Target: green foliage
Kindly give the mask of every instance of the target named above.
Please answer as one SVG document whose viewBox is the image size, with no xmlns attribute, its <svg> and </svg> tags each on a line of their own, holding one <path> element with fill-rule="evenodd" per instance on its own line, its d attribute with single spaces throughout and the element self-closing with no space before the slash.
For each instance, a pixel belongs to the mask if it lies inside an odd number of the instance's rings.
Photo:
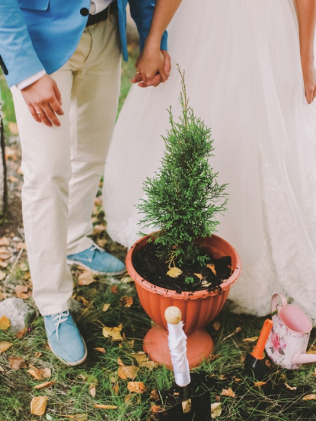
<svg viewBox="0 0 316 421">
<path fill-rule="evenodd" d="M 178 67 L 182 83 L 182 91 L 179 98 L 182 108 L 182 114 L 176 124 L 170 107 L 169 112 L 169 119 L 171 127 L 164 139 L 166 148 L 161 167 L 152 179 L 148 178 L 144 183 L 143 189 L 147 196 L 137 207 L 144 216 L 140 224 L 160 230 L 152 239 L 158 246 L 158 252 L 161 259 L 167 260 L 170 266 L 174 265 L 181 266 L 186 263 L 207 262 L 207 256 L 201 256 L 198 248 L 195 243 L 198 238 L 212 235 L 219 223 L 215 218 L 216 214 L 225 210 L 227 200 L 224 192 L 226 185 L 219 185 L 216 179 L 218 174 L 211 167 L 209 161 L 214 149 L 210 130 L 201 119 L 195 116 L 193 110 L 188 104 L 184 75 Z"/>
</svg>

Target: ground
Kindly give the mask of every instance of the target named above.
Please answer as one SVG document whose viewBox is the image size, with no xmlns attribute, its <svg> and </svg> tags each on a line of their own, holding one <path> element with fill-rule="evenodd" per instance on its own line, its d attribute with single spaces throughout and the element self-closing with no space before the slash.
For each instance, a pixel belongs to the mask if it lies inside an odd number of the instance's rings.
<svg viewBox="0 0 316 421">
<path fill-rule="evenodd" d="M 102 276 L 91 276 L 79 268 L 73 267 L 74 291 L 73 299 L 76 303 L 76 321 L 87 343 L 89 356 L 86 362 L 76 367 L 67 367 L 54 357 L 48 348 L 42 317 L 38 316 L 28 330 L 16 336 L 0 326 L 0 343 L 7 342 L 13 345 L 0 354 L 0 421 L 61 420 L 72 419 L 77 421 L 126 420 L 133 421 L 149 419 L 160 402 L 156 400 L 162 391 L 169 388 L 173 381 L 173 373 L 148 361 L 142 351 L 142 339 L 151 325 L 151 321 L 141 308 L 133 284 L 128 276 L 113 278 Z M 197 371 L 204 370 L 212 381 L 211 392 L 212 403 L 221 403 L 221 413 L 212 413 L 217 420 L 283 421 L 316 420 L 316 376 L 315 365 L 307 365 L 296 371 L 287 371 L 271 364 L 270 372 L 261 384 L 244 373 L 244 360 L 247 353 L 251 352 L 264 320 L 251 316 L 231 314 L 225 306 L 221 313 L 207 328 L 216 344 L 213 354 Z M 19 295 L 30 305 L 35 307 L 31 295 L 32 287 L 24 241 L 20 199 L 22 180 L 20 165 L 21 155 L 10 96 L 0 75 L 0 83 L 5 101 L 5 119 L 7 147 L 7 160 L 9 175 L 9 212 L 0 228 L 0 291 L 0 299 Z M 123 259 L 127 250 L 111 240 L 107 234 L 101 199 L 97 196 L 93 214 L 94 238 L 102 247 Z M 44 416 L 31 414 L 30 405 L 34 397 L 48 397 Z M 122 72 L 123 80 L 121 106 L 130 86 L 129 79 L 133 72 L 132 64 L 124 65 Z M 108 328 L 118 327 L 118 341 L 110 340 Z M 315 331 L 313 330 L 308 351 L 316 353 Z M 142 394 L 135 391 L 135 384 L 130 382 L 140 382 Z M 48 382 L 43 388 L 34 388 Z"/>
</svg>

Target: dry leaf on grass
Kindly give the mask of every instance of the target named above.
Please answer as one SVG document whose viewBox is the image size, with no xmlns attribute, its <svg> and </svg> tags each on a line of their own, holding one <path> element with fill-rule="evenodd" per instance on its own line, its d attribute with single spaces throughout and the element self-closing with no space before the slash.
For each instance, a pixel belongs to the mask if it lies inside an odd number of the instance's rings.
<svg viewBox="0 0 316 421">
<path fill-rule="evenodd" d="M 132 306 L 133 302 L 133 298 L 130 296 L 122 296 L 120 300 L 120 306 L 123 307 L 128 308 Z"/>
<path fill-rule="evenodd" d="M 183 273 L 182 270 L 176 267 L 172 267 L 167 273 L 167 275 L 173 278 L 177 278 L 178 277 Z"/>
<path fill-rule="evenodd" d="M 94 280 L 92 272 L 88 271 L 85 271 L 79 276 L 78 281 L 78 285 L 89 285 L 94 282 Z"/>
<path fill-rule="evenodd" d="M 219 376 L 219 380 L 222 381 L 226 380 L 227 378 L 228 377 L 222 374 Z"/>
<path fill-rule="evenodd" d="M 205 279 L 204 278 L 203 275 L 198 273 L 195 273 L 193 274 L 201 280 Z"/>
<path fill-rule="evenodd" d="M 8 266 L 8 262 L 3 262 L 1 259 L 0 262 L 0 267 L 5 268 Z"/>
<path fill-rule="evenodd" d="M 136 405 L 140 404 L 141 400 L 139 395 L 131 394 L 129 394 L 124 397 L 124 402 L 128 404 L 135 405 Z"/>
<path fill-rule="evenodd" d="M 27 368 L 27 366 L 24 358 L 18 357 L 8 357 L 8 360 L 12 369 L 14 370 L 18 370 L 22 368 Z"/>
<path fill-rule="evenodd" d="M 231 388 L 227 388 L 229 389 L 223 389 L 221 393 L 222 396 L 230 397 L 235 398 L 236 396 L 236 395 Z"/>
<path fill-rule="evenodd" d="M 117 294 L 118 292 L 118 286 L 116 285 L 112 286 L 111 285 L 110 292 L 113 294 Z"/>
<path fill-rule="evenodd" d="M 43 388 L 48 387 L 55 384 L 55 381 L 48 381 L 50 382 L 45 382 L 38 385 L 34 386 L 35 389 L 39 389 Z"/>
<path fill-rule="evenodd" d="M 266 384 L 268 382 L 259 381 L 257 382 L 255 382 L 254 385 L 256 387 L 260 387 Z"/>
<path fill-rule="evenodd" d="M 162 411 L 162 407 L 159 405 L 152 405 L 150 411 L 153 413 L 158 413 Z"/>
<path fill-rule="evenodd" d="M 9 238 L 5 237 L 1 237 L 3 238 L 0 238 L 0 246 L 6 246 L 10 245 L 10 241 Z"/>
<path fill-rule="evenodd" d="M 139 364 L 143 362 L 149 361 L 148 360 L 146 353 L 142 351 L 140 351 L 136 353 L 132 353 L 131 356 L 136 359 L 136 360 L 138 363 Z"/>
<path fill-rule="evenodd" d="M 16 294 L 18 298 L 24 299 L 28 299 L 29 297 L 28 293 L 27 295 L 28 289 L 28 287 L 23 285 L 17 285 L 15 289 Z"/>
<path fill-rule="evenodd" d="M 77 415 L 62 415 L 60 416 L 64 418 L 73 419 L 75 421 L 88 421 L 88 415 L 86 414 L 79 414 Z"/>
<path fill-rule="evenodd" d="M 24 327 L 21 331 L 17 332 L 16 333 L 15 335 L 17 339 L 19 339 L 23 338 L 26 334 L 28 330 L 27 327 Z"/>
<path fill-rule="evenodd" d="M 76 298 L 78 302 L 80 301 L 82 302 L 84 306 L 88 306 L 89 302 L 89 301 L 82 296 L 77 296 Z"/>
<path fill-rule="evenodd" d="M 0 259 L 3 260 L 7 260 L 11 257 L 11 253 L 10 253 L 5 249 L 1 248 L 0 251 Z"/>
<path fill-rule="evenodd" d="M 102 310 L 104 312 L 105 312 L 109 309 L 110 305 L 111 304 L 104 304 Z"/>
<path fill-rule="evenodd" d="M 127 386 L 128 390 L 131 392 L 139 393 L 140 394 L 144 393 L 144 392 L 146 388 L 143 382 L 129 382 Z"/>
<path fill-rule="evenodd" d="M 0 372 L 4 372 L 4 370 L 2 366 L 0 366 Z"/>
<path fill-rule="evenodd" d="M 154 362 L 155 361 L 147 360 L 149 361 L 144 361 L 139 364 L 140 367 L 145 368 L 146 368 L 151 371 L 152 369 L 153 371 L 153 369 L 158 367 L 158 363 Z"/>
<path fill-rule="evenodd" d="M 298 390 L 297 389 L 297 387 L 292 387 L 286 383 L 285 384 L 286 388 L 287 388 L 292 391 Z"/>
<path fill-rule="evenodd" d="M 51 371 L 49 368 L 39 369 L 34 366 L 30 364 L 29 365 L 29 370 L 26 371 L 31 375 L 31 376 L 37 380 L 42 380 L 43 378 L 47 378 L 51 377 Z"/>
<path fill-rule="evenodd" d="M 32 368 L 26 371 L 36 380 L 42 380 L 43 378 L 39 370 L 34 368 Z"/>
<path fill-rule="evenodd" d="M 99 347 L 95 348 L 95 350 L 99 351 L 97 352 L 105 353 L 106 352 L 104 348 L 97 348 Z"/>
<path fill-rule="evenodd" d="M 4 352 L 10 348 L 13 344 L 5 341 L 1 342 L 0 343 L 0 354 Z"/>
<path fill-rule="evenodd" d="M 51 369 L 49 368 L 42 368 L 44 369 L 40 369 L 40 371 L 42 375 L 43 378 L 47 378 L 51 377 L 52 373 L 51 375 Z"/>
<path fill-rule="evenodd" d="M 220 416 L 222 411 L 221 410 L 221 406 L 222 404 L 218 402 L 214 402 L 216 403 L 211 404 L 211 418 L 214 419 Z"/>
<path fill-rule="evenodd" d="M 116 383 L 112 388 L 114 392 L 118 397 L 119 394 L 119 383 Z"/>
<path fill-rule="evenodd" d="M 6 278 L 6 273 L 2 271 L 0 271 L 0 281 L 1 281 Z"/>
<path fill-rule="evenodd" d="M 92 383 L 93 384 L 90 384 L 89 388 L 89 392 L 92 397 L 95 397 L 96 395 L 96 384 Z"/>
<path fill-rule="evenodd" d="M 310 400 L 316 400 L 316 394 L 310 394 L 303 397 L 304 402 L 305 401 Z"/>
<path fill-rule="evenodd" d="M 222 343 L 223 342 L 229 338 L 240 332 L 242 329 L 242 327 L 237 327 L 234 332 L 222 339 Z"/>
<path fill-rule="evenodd" d="M 124 380 L 129 379 L 134 380 L 137 375 L 138 369 L 138 367 L 134 366 L 120 366 L 118 370 L 118 376 L 122 379 Z"/>
<path fill-rule="evenodd" d="M 94 406 L 95 408 L 104 409 L 113 409 L 113 410 L 118 408 L 118 407 L 113 405 L 109 405 L 95 404 Z"/>
<path fill-rule="evenodd" d="M 158 394 L 156 390 L 154 389 L 153 389 L 150 394 L 150 399 L 156 401 L 158 401 L 160 399 Z"/>
<path fill-rule="evenodd" d="M 35 352 L 34 356 L 36 357 L 34 358 L 38 358 L 42 356 L 42 353 L 40 352 Z"/>
<path fill-rule="evenodd" d="M 214 327 L 215 331 L 218 331 L 220 328 L 220 322 L 216 321 L 213 323 L 213 329 Z"/>
<path fill-rule="evenodd" d="M 47 403 L 48 397 L 44 396 L 39 396 L 41 397 L 34 397 L 31 402 L 31 414 L 41 416 L 45 414 Z"/>
<path fill-rule="evenodd" d="M 256 341 L 258 338 L 258 336 L 254 336 L 254 337 L 245 338 L 241 341 L 243 342 L 247 342 L 251 343 Z"/>
<path fill-rule="evenodd" d="M 2 316 L 1 318 L 0 316 L 0 330 L 7 330 L 11 325 L 10 321 L 6 316 Z"/>
<path fill-rule="evenodd" d="M 316 354 L 316 346 L 314 345 L 312 345 L 307 352 L 309 354 Z"/>
<path fill-rule="evenodd" d="M 122 325 L 117 326 L 119 327 L 112 327 L 114 328 L 104 326 L 102 332 L 104 337 L 113 339 L 111 340 L 113 341 L 119 341 L 123 340 L 122 336 L 121 335 Z"/>
</svg>

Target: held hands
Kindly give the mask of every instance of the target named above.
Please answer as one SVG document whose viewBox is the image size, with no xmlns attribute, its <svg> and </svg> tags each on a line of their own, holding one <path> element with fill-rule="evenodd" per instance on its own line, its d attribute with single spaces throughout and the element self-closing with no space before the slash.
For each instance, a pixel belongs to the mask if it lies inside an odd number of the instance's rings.
<svg viewBox="0 0 316 421">
<path fill-rule="evenodd" d="M 160 50 L 160 48 L 153 49 L 149 47 L 145 46 L 144 50 L 140 54 L 135 64 L 136 69 L 136 73 L 134 77 L 131 81 L 138 84 L 139 87 L 145 88 L 151 86 L 157 87 L 160 83 L 164 83 L 169 77 L 171 68 L 171 62 L 169 54 L 164 50 Z"/>
<path fill-rule="evenodd" d="M 307 62 L 302 62 L 303 77 L 304 81 L 305 91 L 306 101 L 307 99 L 308 104 L 311 104 L 314 100 L 316 96 L 316 73 L 315 69 L 314 64 L 311 60 Z"/>
<path fill-rule="evenodd" d="M 56 126 L 60 127 L 60 122 L 56 115 L 63 115 L 64 113 L 61 107 L 62 104 L 61 95 L 56 83 L 50 76 L 46 74 L 34 83 L 21 90 L 22 95 L 34 119 L 38 122 L 42 122 L 49 127 Z"/>
</svg>

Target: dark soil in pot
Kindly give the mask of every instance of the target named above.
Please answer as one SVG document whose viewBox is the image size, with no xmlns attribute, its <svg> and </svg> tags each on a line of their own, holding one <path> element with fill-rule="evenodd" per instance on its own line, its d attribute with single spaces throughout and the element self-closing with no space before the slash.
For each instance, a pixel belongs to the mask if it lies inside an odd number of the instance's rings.
<svg viewBox="0 0 316 421">
<path fill-rule="evenodd" d="M 217 260 L 211 256 L 209 258 L 208 266 L 202 266 L 199 264 L 181 266 L 182 273 L 178 277 L 174 278 L 166 274 L 169 270 L 168 264 L 160 260 L 157 256 L 157 246 L 153 243 L 147 243 L 147 245 L 140 250 L 135 257 L 133 262 L 135 270 L 145 279 L 149 282 L 155 285 L 163 288 L 177 291 L 179 294 L 184 291 L 198 291 L 202 290 L 213 291 L 219 293 L 221 292 L 221 283 L 229 278 L 232 272 L 231 265 L 231 256 L 225 256 Z"/>
</svg>

